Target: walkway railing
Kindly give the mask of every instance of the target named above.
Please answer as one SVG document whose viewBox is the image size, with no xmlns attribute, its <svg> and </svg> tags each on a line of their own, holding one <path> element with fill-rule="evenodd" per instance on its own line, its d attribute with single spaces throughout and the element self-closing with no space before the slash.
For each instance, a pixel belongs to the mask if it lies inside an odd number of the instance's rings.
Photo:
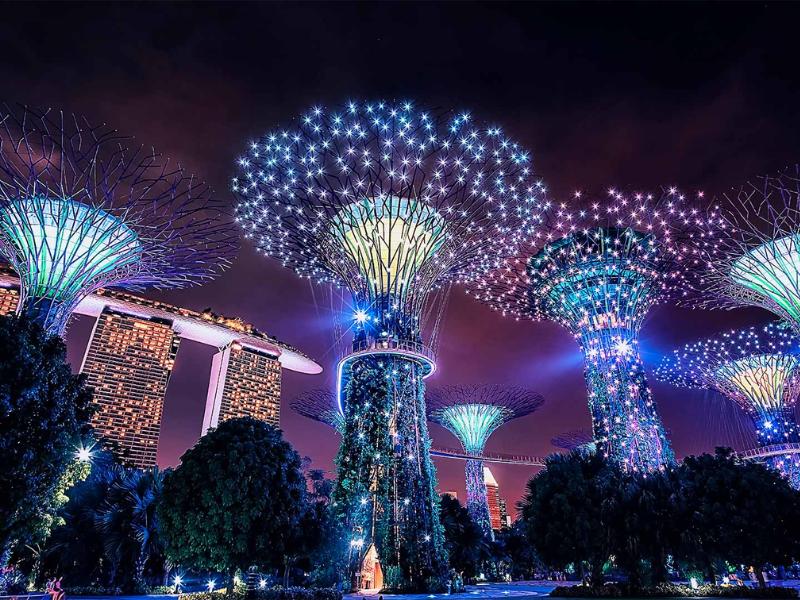
<svg viewBox="0 0 800 600">
<path fill-rule="evenodd" d="M 371 352 L 378 352 L 382 351 L 415 354 L 424 357 L 435 364 L 435 355 L 432 349 L 428 346 L 422 343 L 408 340 L 382 339 L 377 340 L 373 339 L 366 339 L 354 343 L 352 354 L 357 354 Z"/>
<path fill-rule="evenodd" d="M 479 455 L 470 454 L 463 451 L 449 448 L 431 448 L 430 455 L 439 457 L 466 460 L 480 460 L 485 462 L 511 464 L 542 467 L 545 463 L 546 458 L 528 455 L 520 455 L 500 453 L 491 453 L 485 452 Z"/>
<path fill-rule="evenodd" d="M 737 453 L 737 456 L 745 460 L 749 460 L 787 454 L 800 454 L 800 443 L 782 443 L 749 450 Z"/>
</svg>

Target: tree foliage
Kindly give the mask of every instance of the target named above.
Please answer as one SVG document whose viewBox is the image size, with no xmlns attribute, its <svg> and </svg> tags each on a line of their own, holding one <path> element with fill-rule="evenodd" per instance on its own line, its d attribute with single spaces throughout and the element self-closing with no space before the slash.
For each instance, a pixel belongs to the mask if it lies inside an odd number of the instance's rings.
<svg viewBox="0 0 800 600">
<path fill-rule="evenodd" d="M 444 530 L 445 544 L 450 560 L 450 567 L 456 571 L 465 580 L 474 580 L 481 571 L 482 562 L 490 558 L 490 548 L 481 528 L 472 518 L 468 510 L 456 499 L 444 494 L 441 499 L 440 510 L 440 518 Z"/>
<path fill-rule="evenodd" d="M 48 534 L 54 522 L 54 515 L 64 501 L 64 492 L 73 479 L 67 470 L 75 460 L 75 450 L 81 439 L 90 432 L 89 421 L 91 414 L 91 394 L 84 384 L 83 376 L 74 375 L 66 361 L 66 349 L 60 338 L 46 335 L 42 328 L 26 318 L 9 316 L 0 318 L 0 490 L 0 550 L 5 556 L 16 547 L 38 543 Z"/>
<path fill-rule="evenodd" d="M 511 580 L 532 580 L 545 571 L 545 568 L 533 545 L 529 541 L 524 521 L 520 518 L 509 528 L 504 529 L 497 533 L 493 550 L 493 554 L 498 574 L 502 578 L 507 575 Z"/>
<path fill-rule="evenodd" d="M 678 466 L 645 475 L 626 473 L 597 455 L 569 454 L 549 458 L 545 469 L 530 481 L 521 506 L 521 517 L 528 539 L 546 563 L 560 569 L 571 563 L 580 569 L 584 563 L 590 567 L 592 585 L 602 583 L 603 565 L 612 558 L 615 566 L 624 572 L 630 585 L 634 588 L 649 582 L 659 583 L 667 579 L 667 556 L 673 556 L 688 568 L 704 570 L 711 581 L 715 581 L 715 565 L 722 562 L 752 566 L 759 575 L 767 564 L 788 565 L 800 557 L 800 495 L 777 473 L 759 464 L 737 461 L 730 450 L 717 449 L 716 454 L 688 457 Z"/>
<path fill-rule="evenodd" d="M 722 561 L 753 566 L 760 578 L 764 564 L 787 565 L 800 556 L 800 493 L 792 489 L 778 473 L 760 464 L 736 462 L 730 450 L 718 449 L 714 455 L 707 454 L 686 458 L 678 470 L 679 489 L 673 517 L 680 528 L 674 554 L 692 566 L 706 571 L 710 579 L 715 578 L 714 565 Z"/>
<path fill-rule="evenodd" d="M 136 590 L 144 590 L 145 586 L 144 574 L 149 558 L 160 556 L 162 549 L 159 536 L 159 530 L 156 508 L 162 493 L 163 474 L 155 467 L 147 470 L 116 468 L 112 474 L 112 479 L 103 502 L 96 509 L 94 515 L 95 526 L 102 536 L 104 553 L 112 567 L 111 584 L 119 583 L 117 575 L 123 565 L 134 565 L 133 582 Z"/>
<path fill-rule="evenodd" d="M 162 580 L 165 565 L 156 512 L 161 493 L 163 474 L 156 469 L 141 470 L 119 466 L 110 452 L 95 452 L 90 476 L 71 490 L 69 501 L 58 516 L 63 524 L 56 528 L 42 551 L 42 579 L 55 576 L 64 578 L 64 584 L 69 587 L 95 586 L 121 589 L 125 591 L 142 591 L 149 576 L 150 582 Z"/>
<path fill-rule="evenodd" d="M 300 549 L 301 558 L 297 561 L 297 566 L 310 573 L 309 582 L 320 587 L 330 587 L 340 582 L 341 569 L 339 565 L 344 554 L 345 536 L 331 508 L 334 481 L 326 478 L 322 470 L 312 469 L 306 472 L 307 489 L 306 502 L 297 532 L 299 540 L 295 542 Z"/>
<path fill-rule="evenodd" d="M 568 455 L 553 455 L 547 459 L 545 470 L 529 481 L 525 495 L 520 505 L 522 518 L 525 523 L 529 538 L 544 562 L 561 570 L 571 563 L 589 565 L 592 583 L 601 583 L 603 578 L 603 567 L 613 552 L 610 512 L 613 508 L 613 494 L 620 482 L 620 471 L 596 454 L 583 455 L 574 452 Z"/>
<path fill-rule="evenodd" d="M 294 531 L 302 515 L 305 487 L 300 458 L 288 442 L 283 440 L 280 430 L 255 419 L 247 417 L 228 420 L 204 436 L 181 457 L 181 464 L 165 477 L 162 499 L 158 511 L 162 532 L 166 542 L 166 553 L 171 562 L 184 567 L 221 571 L 232 577 L 236 569 L 245 570 L 254 565 L 263 569 L 279 569 L 285 565 L 286 556 L 293 553 Z"/>
</svg>

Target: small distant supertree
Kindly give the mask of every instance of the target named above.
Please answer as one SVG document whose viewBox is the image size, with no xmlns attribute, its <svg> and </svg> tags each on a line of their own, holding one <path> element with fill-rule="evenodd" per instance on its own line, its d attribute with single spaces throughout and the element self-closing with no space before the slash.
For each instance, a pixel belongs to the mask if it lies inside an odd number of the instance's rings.
<svg viewBox="0 0 800 600">
<path fill-rule="evenodd" d="M 800 393 L 800 340 L 785 323 L 773 323 L 768 325 L 735 330 L 684 346 L 665 358 L 656 372 L 657 379 L 680 387 L 715 390 L 737 403 L 753 420 L 761 453 L 769 464 L 781 471 L 796 488 L 800 487 L 800 458 L 796 451 L 779 452 L 781 444 L 794 444 L 800 442 L 800 436 L 793 409 Z"/>
<path fill-rule="evenodd" d="M 593 436 L 591 431 L 584 429 L 577 429 L 565 432 L 551 438 L 551 444 L 556 447 L 570 452 L 575 451 L 583 453 L 591 453 L 596 450 Z"/>
<path fill-rule="evenodd" d="M 530 414 L 539 408 L 544 401 L 541 395 L 522 388 L 491 384 L 487 385 L 457 385 L 431 390 L 428 395 L 428 419 L 445 427 L 459 439 L 465 452 L 477 457 L 466 461 L 466 477 L 467 507 L 473 519 L 481 528 L 486 536 L 493 538 L 484 473 L 483 461 L 479 457 L 483 452 L 487 441 L 491 434 L 508 421 Z"/>
<path fill-rule="evenodd" d="M 328 425 L 340 434 L 344 425 L 344 417 L 338 407 L 334 393 L 326 389 L 315 389 L 303 393 L 297 396 L 291 403 L 291 408 L 297 413 L 303 416 Z"/>
<path fill-rule="evenodd" d="M 375 546 L 384 572 L 392 573 L 392 586 L 422 590 L 429 581 L 444 578 L 446 562 L 425 413 L 424 378 L 435 370 L 434 352 L 423 336 L 436 326 L 444 306 L 441 293 L 450 283 L 472 280 L 513 253 L 538 224 L 541 186 L 533 179 L 529 154 L 506 136 L 499 127 L 476 124 L 469 114 L 426 110 L 407 103 L 349 103 L 340 109 L 313 108 L 291 127 L 280 129 L 253 141 L 231 186 L 239 198 L 236 219 L 261 252 L 308 279 L 346 289 L 351 297 L 353 348 L 338 364 L 337 399 L 345 419 L 334 494 L 337 517 L 350 532 L 349 574 L 361 572 L 360 564 Z"/>
<path fill-rule="evenodd" d="M 683 294 L 687 274 L 699 266 L 701 239 L 706 233 L 706 217 L 702 211 L 688 205 L 686 198 L 672 187 L 661 194 L 628 194 L 612 189 L 607 199 L 587 200 L 577 193 L 572 205 L 562 204 L 548 214 L 550 221 L 539 228 L 541 233 L 527 251 L 472 285 L 472 295 L 507 316 L 554 321 L 569 330 L 578 342 L 584 357 L 593 433 L 599 453 L 634 471 L 656 470 L 675 460 L 650 391 L 638 347 L 640 327 L 653 306 Z"/>
<path fill-rule="evenodd" d="M 62 334 L 72 311 L 83 298 L 102 287 L 115 286 L 131 289 L 181 287 L 206 281 L 229 264 L 237 244 L 232 219 L 225 219 L 221 204 L 211 200 L 208 187 L 159 154 L 139 146 L 106 125 L 93 126 L 84 118 L 55 111 L 0 106 L 0 256 L 10 263 L 20 278 L 19 313 L 26 313 L 52 333 Z"/>
<path fill-rule="evenodd" d="M 686 303 L 707 308 L 730 308 L 742 306 L 759 306 L 786 320 L 796 332 L 800 334 L 800 164 L 775 176 L 763 177 L 748 183 L 719 198 L 713 209 L 723 223 L 714 245 L 703 244 L 706 267 L 697 290 L 699 294 L 688 297 Z"/>
</svg>

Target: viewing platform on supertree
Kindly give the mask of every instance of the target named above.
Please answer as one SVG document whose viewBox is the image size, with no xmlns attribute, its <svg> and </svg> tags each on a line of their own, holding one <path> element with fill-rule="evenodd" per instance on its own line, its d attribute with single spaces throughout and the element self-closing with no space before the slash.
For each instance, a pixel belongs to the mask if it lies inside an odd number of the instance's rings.
<svg viewBox="0 0 800 600">
<path fill-rule="evenodd" d="M 459 439 L 465 452 L 475 458 L 466 461 L 466 480 L 467 508 L 474 521 L 478 524 L 486 536 L 493 539 L 486 485 L 484 479 L 484 464 L 480 457 L 484 451 L 487 440 L 500 426 L 512 420 L 532 413 L 544 403 L 543 396 L 523 388 L 489 384 L 485 385 L 471 385 L 449 386 L 429 391 L 427 399 L 428 409 L 428 419 L 446 428 Z"/>
<path fill-rule="evenodd" d="M 430 578 L 441 578 L 446 567 L 442 530 L 438 520 L 434 470 L 430 461 L 423 379 L 436 369 L 432 344 L 444 306 L 443 297 L 451 283 L 468 281 L 497 266 L 535 232 L 539 217 L 541 185 L 533 179 L 529 155 L 497 127 L 474 124 L 470 114 L 428 111 L 408 103 L 349 103 L 337 111 L 315 106 L 293 126 L 266 135 L 251 144 L 248 154 L 238 160 L 241 173 L 231 184 L 238 197 L 237 220 L 262 253 L 276 259 L 306 279 L 348 290 L 351 300 L 353 350 L 338 363 L 337 400 L 345 418 L 334 499 L 341 519 L 351 532 L 350 574 L 362 571 L 353 561 L 363 559 L 375 545 L 383 568 L 400 567 L 402 589 L 422 589 Z M 364 573 L 354 587 L 372 579 Z"/>
<path fill-rule="evenodd" d="M 584 429 L 571 430 L 555 436 L 551 440 L 551 444 L 555 447 L 569 452 L 576 451 L 583 453 L 593 453 L 596 449 L 594 438 L 591 431 Z"/>
<path fill-rule="evenodd" d="M 701 210 L 691 207 L 684 196 L 673 187 L 660 194 L 629 194 L 611 189 L 606 199 L 586 200 L 577 192 L 572 205 L 562 204 L 547 214 L 548 220 L 527 250 L 470 286 L 472 295 L 503 314 L 520 319 L 551 320 L 565 327 L 575 338 L 583 354 L 594 438 L 599 452 L 633 471 L 647 472 L 673 462 L 674 457 L 650 391 L 638 347 L 640 326 L 652 307 L 682 294 L 687 274 L 698 265 L 698 236 L 706 235 L 706 217 Z"/>
<path fill-rule="evenodd" d="M 773 176 L 766 176 L 745 184 L 718 199 L 713 209 L 722 221 L 722 230 L 715 244 L 703 247 L 703 256 L 706 264 L 699 284 L 694 286 L 696 292 L 682 303 L 705 308 L 731 308 L 745 306 L 759 306 L 786 320 L 796 332 L 800 334 L 800 164 Z"/>
<path fill-rule="evenodd" d="M 338 408 L 334 393 L 325 389 L 313 389 L 299 395 L 292 401 L 290 405 L 293 410 L 300 415 L 327 425 L 339 433 L 343 430 L 344 422 L 344 417 Z"/>
<path fill-rule="evenodd" d="M 106 125 L 92 125 L 83 118 L 56 111 L 1 105 L 0 110 L 0 256 L 10 264 L 20 278 L 20 299 L 18 311 L 29 315 L 51 333 L 63 334 L 71 313 L 86 296 L 105 286 L 130 289 L 183 287 L 209 280 L 229 264 L 237 245 L 232 219 L 225 219 L 222 204 L 212 200 L 207 186 L 161 155 L 140 146 Z"/>
<path fill-rule="evenodd" d="M 734 330 L 684 346 L 665 357 L 656 372 L 657 379 L 679 387 L 715 390 L 737 403 L 752 419 L 756 429 L 759 451 L 751 453 L 750 458 L 760 459 L 778 470 L 788 478 L 794 487 L 800 488 L 800 454 L 794 445 L 800 443 L 800 435 L 794 413 L 794 407 L 800 394 L 800 339 L 786 323 L 772 323 L 767 325 Z"/>
</svg>

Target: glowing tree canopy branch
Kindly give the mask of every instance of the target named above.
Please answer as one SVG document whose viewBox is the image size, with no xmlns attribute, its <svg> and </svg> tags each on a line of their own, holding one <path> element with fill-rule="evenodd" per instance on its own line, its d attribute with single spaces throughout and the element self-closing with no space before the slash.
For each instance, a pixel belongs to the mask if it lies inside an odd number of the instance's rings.
<svg viewBox="0 0 800 600">
<path fill-rule="evenodd" d="M 772 177 L 768 176 L 746 184 L 719 199 L 714 209 L 723 221 L 723 233 L 715 244 L 703 249 L 707 263 L 703 278 L 696 290 L 701 293 L 689 298 L 688 303 L 709 308 L 728 308 L 742 306 L 760 306 L 787 320 L 796 331 L 800 333 L 800 165 Z"/>
<path fill-rule="evenodd" d="M 53 333 L 62 334 L 72 311 L 84 297 L 101 287 L 116 286 L 132 289 L 181 287 L 204 282 L 228 265 L 236 248 L 236 235 L 230 219 L 225 220 L 221 205 L 209 199 L 209 188 L 160 155 L 137 146 L 106 125 L 92 126 L 83 118 L 54 111 L 0 106 L 0 254 L 20 276 L 21 296 L 18 312 L 27 313 Z"/>
<path fill-rule="evenodd" d="M 759 446 L 769 448 L 782 444 L 797 444 L 800 438 L 793 408 L 800 394 L 800 338 L 784 323 L 773 323 L 768 325 L 730 331 L 721 335 L 684 346 L 665 358 L 656 373 L 658 379 L 680 387 L 715 390 L 734 401 L 750 415 L 756 427 Z M 797 455 L 778 453 L 776 459 L 768 461 L 787 475 L 796 487 L 800 484 L 800 472 Z"/>
<path fill-rule="evenodd" d="M 674 459 L 650 391 L 638 348 L 639 330 L 651 307 L 681 293 L 687 269 L 695 268 L 699 262 L 693 236 L 703 234 L 705 222 L 701 212 L 686 206 L 686 198 L 673 188 L 660 195 L 627 194 L 611 189 L 607 199 L 586 202 L 577 193 L 572 207 L 562 203 L 550 216 L 552 220 L 542 227 L 542 236 L 524 253 L 472 286 L 472 295 L 507 316 L 557 322 L 573 334 L 584 356 L 593 432 L 599 451 L 635 472 L 660 468 Z"/>
<path fill-rule="evenodd" d="M 471 386 L 449 386 L 428 392 L 428 419 L 446 428 L 458 438 L 466 453 L 478 456 L 483 453 L 485 445 L 490 435 L 499 427 L 510 420 L 530 414 L 539 408 L 543 402 L 542 396 L 522 388 L 494 385 L 475 385 Z M 477 458 L 466 462 L 467 507 L 472 517 L 488 537 L 493 537 L 484 473 L 483 461 Z"/>
<path fill-rule="evenodd" d="M 298 395 L 291 403 L 291 408 L 297 413 L 303 416 L 325 424 L 331 427 L 338 432 L 343 431 L 344 421 L 344 417 L 339 410 L 334 393 L 325 389 L 315 389 Z"/>
<path fill-rule="evenodd" d="M 576 451 L 589 453 L 593 453 L 596 449 L 593 436 L 591 431 L 583 429 L 577 429 L 562 433 L 551 438 L 551 444 L 557 448 L 569 451 Z"/>
<path fill-rule="evenodd" d="M 425 319 L 441 315 L 444 304 L 435 292 L 453 282 L 469 281 L 502 264 L 538 226 L 541 185 L 533 179 L 529 154 L 506 136 L 499 127 L 476 124 L 469 114 L 431 111 L 405 103 L 350 103 L 340 109 L 313 108 L 290 128 L 279 129 L 252 142 L 248 154 L 238 160 L 241 171 L 231 184 L 238 197 L 237 221 L 260 250 L 307 279 L 348 289 L 353 303 L 353 352 L 340 361 L 337 399 L 345 420 L 339 456 L 335 502 L 341 520 L 351 532 L 350 574 L 364 570 L 355 564 L 376 549 L 384 570 L 398 566 L 405 589 L 422 589 L 428 579 L 442 577 L 446 564 L 425 415 L 424 378 L 436 368 L 432 350 L 424 343 Z"/>
</svg>

